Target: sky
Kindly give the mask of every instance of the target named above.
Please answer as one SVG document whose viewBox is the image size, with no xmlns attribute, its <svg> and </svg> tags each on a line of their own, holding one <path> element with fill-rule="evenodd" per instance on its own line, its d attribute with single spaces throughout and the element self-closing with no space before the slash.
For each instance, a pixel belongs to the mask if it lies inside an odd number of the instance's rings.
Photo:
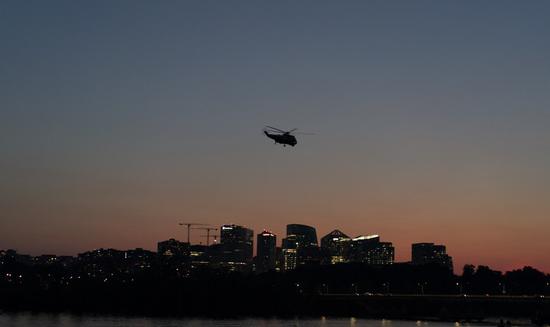
<svg viewBox="0 0 550 327">
<path fill-rule="evenodd" d="M 156 242 L 174 237 L 185 241 L 186 232 L 177 222 L 234 223 L 252 228 L 256 234 L 267 228 L 283 239 L 287 223 L 301 223 L 315 226 L 319 237 L 337 228 L 350 236 L 377 234 L 396 246 L 396 261 L 409 261 L 412 242 L 445 243 L 459 273 L 466 263 L 507 270 L 529 265 L 550 273 L 550 17 L 549 1 L 438 1 L 155 1 L 1 1 L 0 9 L 0 249 L 12 248 L 35 255 L 46 253 L 71 255 L 96 248 L 156 248 Z M 299 136 L 295 148 L 278 146 L 261 134 L 264 124 L 316 134 Z M 205 242 L 202 230 L 192 232 L 192 242 Z"/>
</svg>

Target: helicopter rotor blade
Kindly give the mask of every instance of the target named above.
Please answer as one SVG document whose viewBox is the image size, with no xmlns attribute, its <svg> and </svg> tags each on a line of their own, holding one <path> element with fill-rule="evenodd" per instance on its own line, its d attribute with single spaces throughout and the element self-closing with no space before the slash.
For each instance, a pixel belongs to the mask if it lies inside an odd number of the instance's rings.
<svg viewBox="0 0 550 327">
<path fill-rule="evenodd" d="M 267 126 L 266 127 L 278 132 L 282 133 L 286 133 L 286 132 L 280 129 L 270 126 L 265 125 Z"/>
<path fill-rule="evenodd" d="M 289 134 L 297 130 L 297 128 L 294 128 L 290 130 L 285 133 L 289 133 Z"/>
<path fill-rule="evenodd" d="M 270 134 L 274 134 L 275 133 L 280 134 L 280 132 L 266 128 L 262 129 L 262 134 L 266 133 Z"/>
</svg>

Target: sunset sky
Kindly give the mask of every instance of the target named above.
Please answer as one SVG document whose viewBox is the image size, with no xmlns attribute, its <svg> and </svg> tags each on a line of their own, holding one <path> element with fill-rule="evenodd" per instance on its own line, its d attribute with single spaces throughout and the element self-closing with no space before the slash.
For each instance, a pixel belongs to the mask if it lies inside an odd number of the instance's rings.
<svg viewBox="0 0 550 327">
<path fill-rule="evenodd" d="M 184 240 L 186 234 L 179 220 L 213 224 L 234 223 L 253 228 L 256 234 L 266 228 L 277 234 L 279 245 L 287 223 L 300 223 L 316 226 L 319 238 L 336 228 L 351 236 L 374 233 L 395 244 L 397 261 L 410 260 L 411 242 L 445 243 L 459 273 L 464 263 L 483 264 L 502 270 L 530 265 L 550 273 L 550 1 L 197 1 L 1 1 L 0 10 L 0 249 L 14 248 L 23 253 L 73 254 L 99 247 L 156 249 L 156 242 L 173 237 Z M 265 124 L 287 129 L 296 128 L 316 135 L 299 136 L 296 148 L 278 146 L 260 133 Z M 195 231 L 192 242 L 200 242 L 202 231 Z"/>
</svg>

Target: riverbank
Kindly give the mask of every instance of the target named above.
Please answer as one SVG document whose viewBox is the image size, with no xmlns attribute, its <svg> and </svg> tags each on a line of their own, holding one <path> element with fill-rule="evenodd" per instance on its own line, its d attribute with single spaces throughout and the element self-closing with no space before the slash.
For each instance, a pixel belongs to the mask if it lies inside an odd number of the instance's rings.
<svg viewBox="0 0 550 327">
<path fill-rule="evenodd" d="M 11 297 L 12 301 L 3 301 L 2 309 L 6 312 L 15 313 L 28 311 L 33 312 L 67 313 L 80 315 L 91 314 L 103 314 L 119 316 L 186 317 L 229 319 L 247 317 L 259 317 L 266 318 L 275 317 L 289 319 L 296 317 L 310 318 L 323 316 L 338 317 L 357 317 L 367 319 L 388 319 L 455 322 L 474 322 L 499 321 L 495 318 L 516 321 L 521 320 L 541 324 L 550 323 L 550 298 L 538 296 L 495 296 L 380 294 L 376 295 L 340 294 L 294 295 L 281 300 L 272 299 L 259 301 L 241 296 L 233 299 L 227 296 L 211 297 L 150 299 L 142 302 L 114 295 L 109 298 L 99 298 L 69 302 L 61 296 L 45 298 L 36 295 L 32 298 Z"/>
</svg>

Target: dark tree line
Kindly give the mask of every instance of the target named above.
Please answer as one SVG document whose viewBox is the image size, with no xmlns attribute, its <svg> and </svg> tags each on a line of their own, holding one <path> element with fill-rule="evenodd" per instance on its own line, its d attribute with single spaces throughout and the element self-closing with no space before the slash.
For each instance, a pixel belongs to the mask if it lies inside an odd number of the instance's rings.
<svg viewBox="0 0 550 327">
<path fill-rule="evenodd" d="M 4 257 L 0 265 L 0 306 L 6 309 L 27 309 L 162 314 L 236 315 L 253 314 L 279 315 L 315 312 L 315 298 L 325 294 L 437 294 L 550 295 L 550 276 L 530 267 L 502 273 L 485 266 L 465 266 L 462 275 L 456 275 L 444 267 L 433 265 L 416 266 L 408 264 L 398 264 L 382 266 L 371 266 L 363 264 L 347 264 L 306 266 L 285 273 L 269 272 L 260 274 L 232 272 L 224 269 L 212 269 L 207 266 L 190 269 L 187 264 L 154 256 L 132 260 L 104 256 L 79 258 L 70 264 L 30 264 Z"/>
<path fill-rule="evenodd" d="M 502 272 L 493 270 L 486 266 L 478 266 L 477 269 L 472 265 L 466 265 L 463 270 L 462 276 L 458 277 L 463 286 L 464 293 L 479 294 L 499 294 L 522 295 L 547 295 L 550 291 L 550 280 L 549 276 L 531 267 L 525 267 L 521 269 L 510 271 L 503 274 Z"/>
</svg>

